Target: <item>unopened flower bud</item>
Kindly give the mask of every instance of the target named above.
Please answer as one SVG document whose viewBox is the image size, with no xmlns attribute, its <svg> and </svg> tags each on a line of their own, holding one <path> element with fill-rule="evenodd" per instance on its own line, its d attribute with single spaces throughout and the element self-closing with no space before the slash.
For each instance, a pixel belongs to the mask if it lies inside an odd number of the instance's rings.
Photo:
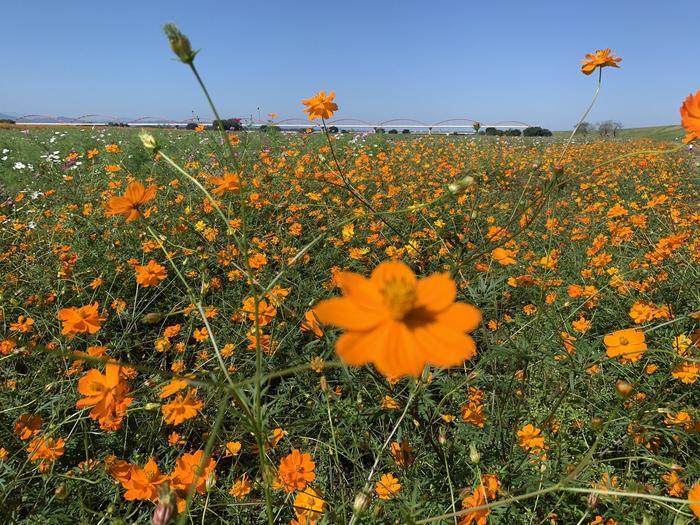
<svg viewBox="0 0 700 525">
<path fill-rule="evenodd" d="M 481 457 L 476 447 L 473 443 L 470 443 L 469 450 L 470 448 L 469 455 L 470 459 L 473 463 L 478 464 L 481 458 Z"/>
<path fill-rule="evenodd" d="M 591 425 L 591 426 L 594 430 L 598 430 L 602 427 L 603 423 L 603 419 L 601 417 L 597 416 L 593 416 L 590 421 Z"/>
<path fill-rule="evenodd" d="M 174 493 L 170 489 L 168 483 L 161 484 L 158 503 L 152 516 L 152 525 L 167 525 L 176 514 L 175 497 Z"/>
<path fill-rule="evenodd" d="M 323 375 L 320 379 L 320 388 L 324 393 L 328 393 L 329 389 L 326 377 L 324 376 Z"/>
<path fill-rule="evenodd" d="M 174 514 L 174 506 L 170 503 L 159 502 L 154 511 L 152 517 L 152 525 L 167 525 L 171 520 Z"/>
<path fill-rule="evenodd" d="M 554 165 L 553 168 L 553 172 L 556 177 L 557 177 L 561 176 L 564 172 L 564 170 L 563 166 L 559 165 Z"/>
<path fill-rule="evenodd" d="M 143 132 L 138 135 L 143 145 L 146 149 L 157 151 L 159 148 L 155 138 L 149 132 Z"/>
<path fill-rule="evenodd" d="M 461 193 L 474 183 L 474 178 L 470 176 L 465 176 L 460 180 L 456 182 L 452 183 L 448 185 L 448 189 L 451 193 L 456 195 Z"/>
<path fill-rule="evenodd" d="M 54 493 L 56 498 L 60 500 L 62 500 L 66 498 L 68 494 L 68 492 L 67 488 L 65 484 L 61 484 L 55 489 Z"/>
<path fill-rule="evenodd" d="M 147 324 L 154 324 L 162 320 L 163 316 L 161 313 L 157 312 L 150 312 L 146 314 L 141 318 L 142 323 Z"/>
<path fill-rule="evenodd" d="M 370 500 L 366 493 L 363 491 L 357 494 L 354 500 L 353 505 L 353 514 L 361 514 L 365 510 L 368 505 Z"/>
<path fill-rule="evenodd" d="M 197 52 L 192 49 L 189 39 L 181 33 L 178 27 L 174 24 L 168 22 L 163 28 L 166 35 L 169 40 L 171 49 L 179 59 L 181 61 L 186 64 L 192 64 L 197 53 Z"/>
<path fill-rule="evenodd" d="M 634 386 L 628 382 L 624 380 L 618 380 L 616 383 L 616 388 L 619 394 L 623 399 L 628 397 L 632 393 Z"/>
<path fill-rule="evenodd" d="M 205 482 L 206 490 L 208 491 L 212 489 L 215 485 L 216 481 L 216 477 L 213 471 L 206 477 Z"/>
</svg>

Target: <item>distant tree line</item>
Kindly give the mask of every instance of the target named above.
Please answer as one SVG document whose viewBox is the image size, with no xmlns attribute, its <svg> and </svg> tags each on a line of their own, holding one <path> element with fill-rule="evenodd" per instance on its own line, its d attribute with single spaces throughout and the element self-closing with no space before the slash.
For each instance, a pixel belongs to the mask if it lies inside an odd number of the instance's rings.
<svg viewBox="0 0 700 525">
<path fill-rule="evenodd" d="M 515 137 L 519 136 L 532 137 L 547 137 L 552 136 L 552 132 L 548 129 L 537 126 L 531 126 L 523 130 L 515 129 L 502 130 L 494 127 L 488 127 L 483 130 L 479 131 L 479 134 L 489 136 L 508 136 Z"/>
<path fill-rule="evenodd" d="M 619 132 L 623 129 L 623 125 L 618 121 L 610 120 L 607 120 L 594 124 L 585 121 L 581 123 L 575 133 L 585 136 L 597 131 L 601 137 L 616 137 Z"/>
</svg>

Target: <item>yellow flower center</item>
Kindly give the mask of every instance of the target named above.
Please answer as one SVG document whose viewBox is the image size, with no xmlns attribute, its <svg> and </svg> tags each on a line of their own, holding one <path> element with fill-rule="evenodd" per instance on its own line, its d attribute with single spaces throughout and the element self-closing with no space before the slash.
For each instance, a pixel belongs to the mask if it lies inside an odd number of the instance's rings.
<svg viewBox="0 0 700 525">
<path fill-rule="evenodd" d="M 620 343 L 620 345 L 627 345 L 629 344 L 629 340 L 625 337 L 620 337 L 619 341 Z"/>
<path fill-rule="evenodd" d="M 384 301 L 390 312 L 393 319 L 400 320 L 414 307 L 417 295 L 414 284 L 400 279 L 388 281 L 381 290 Z"/>
</svg>

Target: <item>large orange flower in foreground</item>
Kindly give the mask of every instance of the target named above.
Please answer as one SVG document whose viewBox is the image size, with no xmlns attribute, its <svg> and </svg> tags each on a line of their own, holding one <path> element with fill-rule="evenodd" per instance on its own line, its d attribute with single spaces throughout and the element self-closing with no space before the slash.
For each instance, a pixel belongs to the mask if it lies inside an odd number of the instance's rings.
<svg viewBox="0 0 700 525">
<path fill-rule="evenodd" d="M 141 216 L 140 207 L 147 202 L 155 198 L 157 188 L 154 184 L 147 188 L 141 183 L 136 181 L 129 184 L 123 196 L 119 196 L 111 197 L 107 204 L 107 215 L 120 215 L 124 217 L 127 222 L 136 220 Z"/>
<path fill-rule="evenodd" d="M 700 137 L 700 89 L 694 95 L 692 94 L 688 95 L 680 109 L 681 119 L 681 123 L 682 125 L 688 133 L 684 139 L 685 142 L 689 142 Z"/>
<path fill-rule="evenodd" d="M 473 339 L 465 334 L 474 330 L 481 322 L 481 313 L 475 306 L 456 302 L 456 286 L 448 274 L 438 274 L 419 280 L 407 265 L 398 261 L 386 261 L 376 267 L 369 279 L 352 272 L 343 272 L 339 274 L 341 288 L 345 296 L 321 301 L 313 310 L 321 322 L 338 326 L 348 331 L 337 340 L 336 350 L 342 360 L 351 366 L 361 366 L 371 362 L 386 377 L 419 376 L 427 363 L 441 368 L 456 366 L 475 355 L 476 349 Z"/>
<path fill-rule="evenodd" d="M 596 68 L 611 67 L 619 68 L 618 64 L 622 59 L 614 56 L 611 52 L 610 47 L 602 50 L 596 50 L 596 52 L 592 54 L 588 53 L 583 61 L 582 59 L 582 64 L 581 70 L 584 74 L 589 75 L 594 72 Z"/>
<path fill-rule="evenodd" d="M 333 102 L 335 94 L 332 90 L 327 96 L 325 91 L 321 91 L 317 94 L 309 99 L 302 100 L 302 102 L 307 108 L 303 110 L 308 113 L 308 119 L 313 120 L 317 118 L 329 119 L 338 108 L 337 104 Z"/>
<path fill-rule="evenodd" d="M 102 323 L 105 319 L 99 312 L 99 305 L 98 302 L 80 307 L 72 307 L 59 310 L 57 315 L 58 319 L 62 321 L 62 334 L 71 337 L 82 333 L 93 334 L 99 331 Z"/>
</svg>

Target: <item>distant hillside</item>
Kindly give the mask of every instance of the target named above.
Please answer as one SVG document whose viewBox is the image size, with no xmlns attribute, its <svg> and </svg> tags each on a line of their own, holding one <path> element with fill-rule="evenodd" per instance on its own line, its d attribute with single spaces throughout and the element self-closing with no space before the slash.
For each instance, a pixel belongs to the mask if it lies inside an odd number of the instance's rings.
<svg viewBox="0 0 700 525">
<path fill-rule="evenodd" d="M 685 134 L 681 125 L 670 125 L 668 126 L 662 126 L 644 127 L 624 129 L 616 135 L 619 138 L 645 138 L 666 141 L 670 141 L 682 138 Z M 557 131 L 553 133 L 557 137 L 567 137 L 572 131 Z M 598 136 L 595 132 L 591 135 Z"/>
</svg>

